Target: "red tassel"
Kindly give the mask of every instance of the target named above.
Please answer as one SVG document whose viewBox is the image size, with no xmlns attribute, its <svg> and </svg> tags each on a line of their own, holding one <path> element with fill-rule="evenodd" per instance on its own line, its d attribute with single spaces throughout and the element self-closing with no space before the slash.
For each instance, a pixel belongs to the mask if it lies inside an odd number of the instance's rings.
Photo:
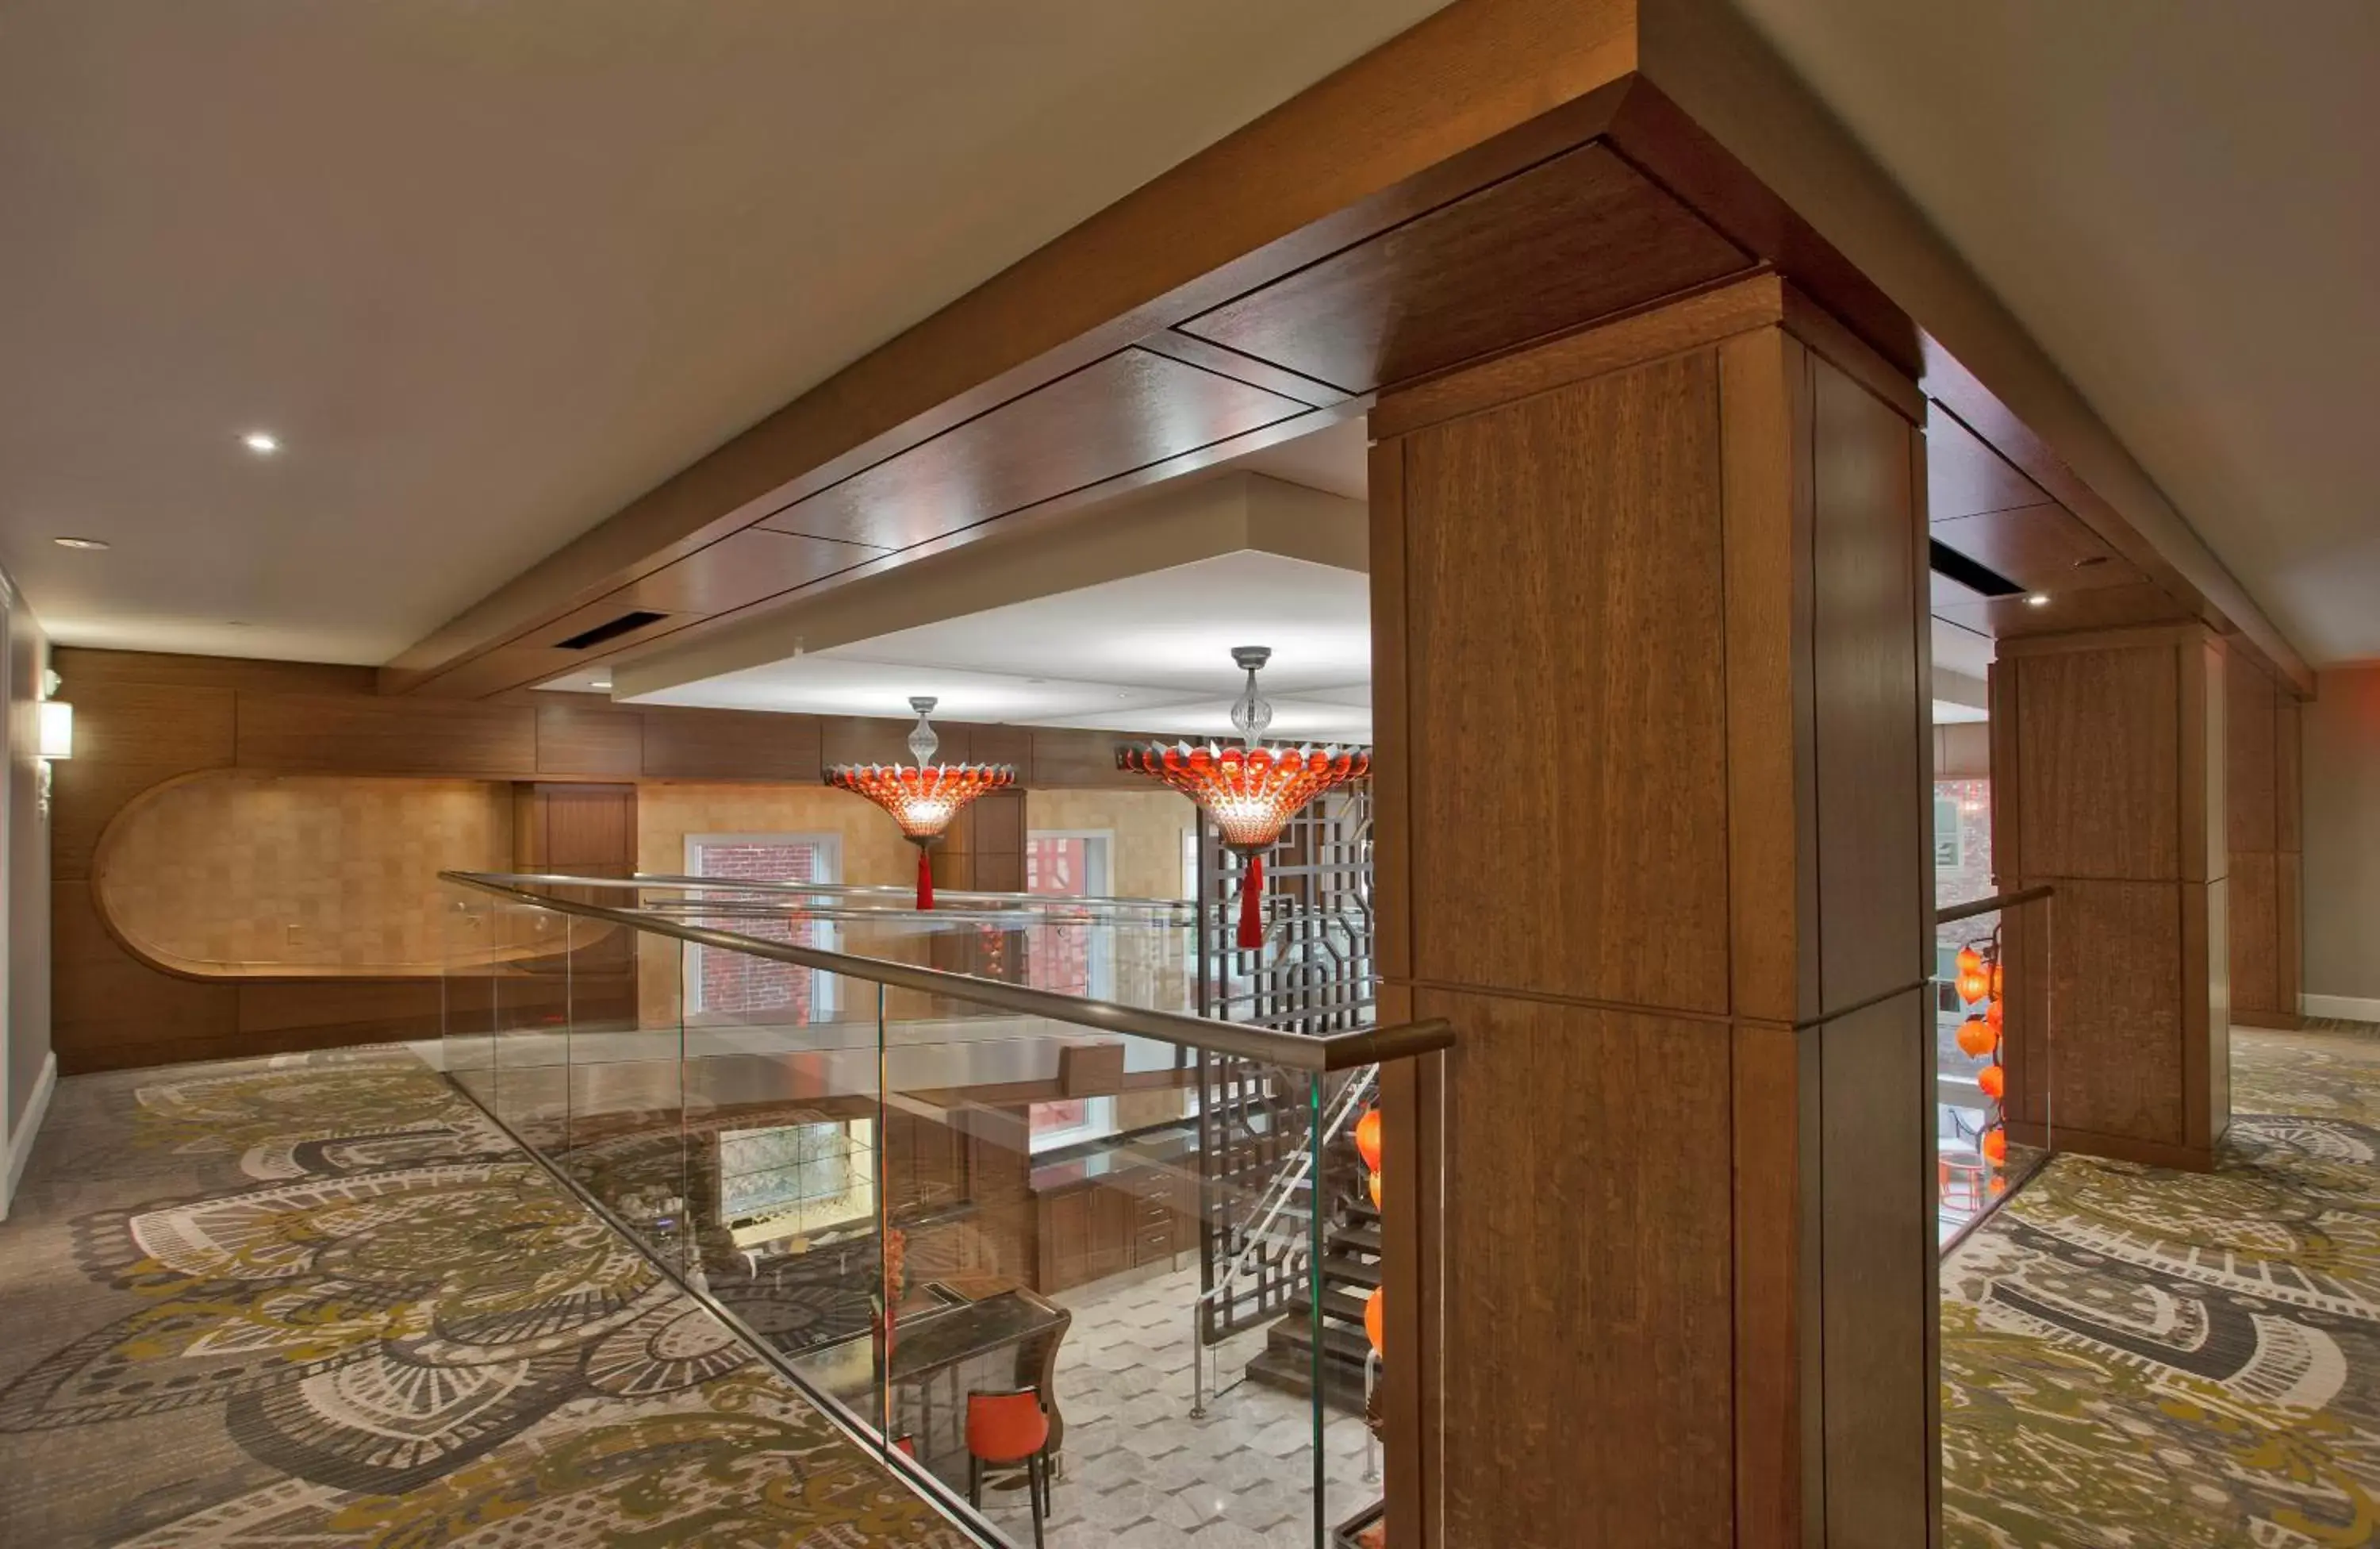
<svg viewBox="0 0 2380 1549">
<path fill-rule="evenodd" d="M 930 868 L 929 851 L 920 846 L 918 852 L 918 861 L 916 897 L 916 906 L 918 910 L 929 911 L 934 909 L 933 883 Z"/>
<path fill-rule="evenodd" d="M 1263 864 L 1261 856 L 1251 856 L 1243 872 L 1240 886 L 1241 909 L 1236 945 L 1245 950 L 1260 950 L 1264 944 L 1264 927 L 1261 904 L 1263 883 Z"/>
</svg>

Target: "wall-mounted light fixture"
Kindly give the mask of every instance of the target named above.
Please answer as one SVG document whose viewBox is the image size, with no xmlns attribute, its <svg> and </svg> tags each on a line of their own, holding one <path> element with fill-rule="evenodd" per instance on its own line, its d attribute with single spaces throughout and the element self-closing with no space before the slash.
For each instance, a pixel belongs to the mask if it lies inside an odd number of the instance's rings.
<svg viewBox="0 0 2380 1549">
<path fill-rule="evenodd" d="M 38 701 L 35 755 L 39 765 L 37 787 L 37 812 L 45 820 L 50 811 L 52 788 L 52 768 L 55 762 L 73 757 L 73 708 L 70 702 L 54 699 Z M 50 691 L 55 692 L 55 674 L 47 681 Z"/>
<path fill-rule="evenodd" d="M 39 702 L 38 740 L 37 756 L 47 761 L 67 760 L 73 756 L 73 705 L 67 701 L 45 700 Z"/>
</svg>

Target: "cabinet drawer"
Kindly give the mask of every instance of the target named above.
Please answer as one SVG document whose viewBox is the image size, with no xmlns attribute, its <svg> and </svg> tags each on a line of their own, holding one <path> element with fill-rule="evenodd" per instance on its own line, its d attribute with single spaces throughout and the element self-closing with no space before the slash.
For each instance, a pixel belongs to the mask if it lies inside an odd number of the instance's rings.
<svg viewBox="0 0 2380 1549">
<path fill-rule="evenodd" d="M 1169 1224 L 1156 1228 L 1144 1228 L 1135 1238 L 1134 1262 L 1135 1265 L 1145 1264 L 1171 1257 L 1175 1250 L 1173 1233 Z"/>
</svg>

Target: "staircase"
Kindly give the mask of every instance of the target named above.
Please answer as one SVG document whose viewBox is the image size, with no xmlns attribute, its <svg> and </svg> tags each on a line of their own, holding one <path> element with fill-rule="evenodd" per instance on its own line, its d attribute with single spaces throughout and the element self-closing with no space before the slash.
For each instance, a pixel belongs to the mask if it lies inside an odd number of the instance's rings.
<svg viewBox="0 0 2380 1549">
<path fill-rule="evenodd" d="M 1365 1302 L 1370 1291 L 1379 1285 L 1381 1243 L 1378 1214 L 1367 1201 L 1344 1194 L 1336 1201 L 1325 1236 L 1320 1281 L 1323 1395 L 1327 1402 L 1359 1413 L 1365 1402 L 1364 1373 L 1369 1345 L 1364 1327 Z M 1314 1369 L 1314 1319 L 1302 1305 L 1269 1326 L 1265 1348 L 1245 1368 L 1247 1380 L 1303 1397 L 1311 1392 Z M 1343 1175 L 1335 1165 L 1330 1170 L 1334 1180 Z"/>
</svg>

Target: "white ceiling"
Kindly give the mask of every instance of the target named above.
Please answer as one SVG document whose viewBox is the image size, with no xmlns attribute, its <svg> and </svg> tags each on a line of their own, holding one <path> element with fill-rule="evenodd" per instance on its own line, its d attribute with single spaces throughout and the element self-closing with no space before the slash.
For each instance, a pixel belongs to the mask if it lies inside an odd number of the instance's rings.
<svg viewBox="0 0 2380 1549">
<path fill-rule="evenodd" d="M 2380 6 L 2370 0 L 2295 0 L 2271 6 L 2229 0 L 1736 0 L 2015 313 L 2293 643 L 2315 664 L 2380 657 L 2380 490 L 2366 422 L 2380 396 L 2380 202 L 2372 157 L 2380 141 Z"/>
<path fill-rule="evenodd" d="M 1115 198 L 1436 8 L 1440 0 L 1210 0 L 1195 6 L 924 0 L 889 8 L 820 0 L 556 0 L 102 5 L 17 0 L 0 8 L 0 552 L 51 630 L 66 641 L 376 663 L 741 428 Z M 2367 150 L 2380 139 L 2380 7 L 2366 0 L 2295 0 L 2281 12 L 2228 0 L 1739 1 L 2022 318 L 2293 641 L 2317 663 L 2380 656 L 2380 537 L 2361 420 L 2380 393 L 2380 237 Z M 1342 494 L 1361 490 L 1361 432 L 1353 425 L 1260 454 L 1246 466 Z M 261 427 L 287 444 L 265 460 L 237 441 Z M 58 533 L 110 539 L 105 554 L 56 549 Z"/>
<path fill-rule="evenodd" d="M 70 642 L 378 663 L 665 476 L 1050 238 L 1438 7 L 1442 0 L 1204 0 L 1195 6 L 919 0 L 878 6 L 836 0 L 536 0 L 10 2 L 0 16 L 0 553 L 55 638 Z M 286 450 L 258 459 L 237 438 L 257 427 L 279 433 Z M 59 533 L 108 539 L 108 553 L 70 553 L 49 543 Z"/>
<path fill-rule="evenodd" d="M 1009 724 L 1105 727 L 1185 736 L 1230 736 L 1229 708 L 1244 683 L 1229 654 L 1234 645 L 1269 645 L 1276 654 L 1259 680 L 1275 711 L 1273 738 L 1370 740 L 1368 579 L 1363 572 L 1256 550 L 1244 550 L 915 627 L 630 697 L 637 702 L 835 714 L 899 714 L 910 695 L 936 695 L 938 717 Z"/>
</svg>

